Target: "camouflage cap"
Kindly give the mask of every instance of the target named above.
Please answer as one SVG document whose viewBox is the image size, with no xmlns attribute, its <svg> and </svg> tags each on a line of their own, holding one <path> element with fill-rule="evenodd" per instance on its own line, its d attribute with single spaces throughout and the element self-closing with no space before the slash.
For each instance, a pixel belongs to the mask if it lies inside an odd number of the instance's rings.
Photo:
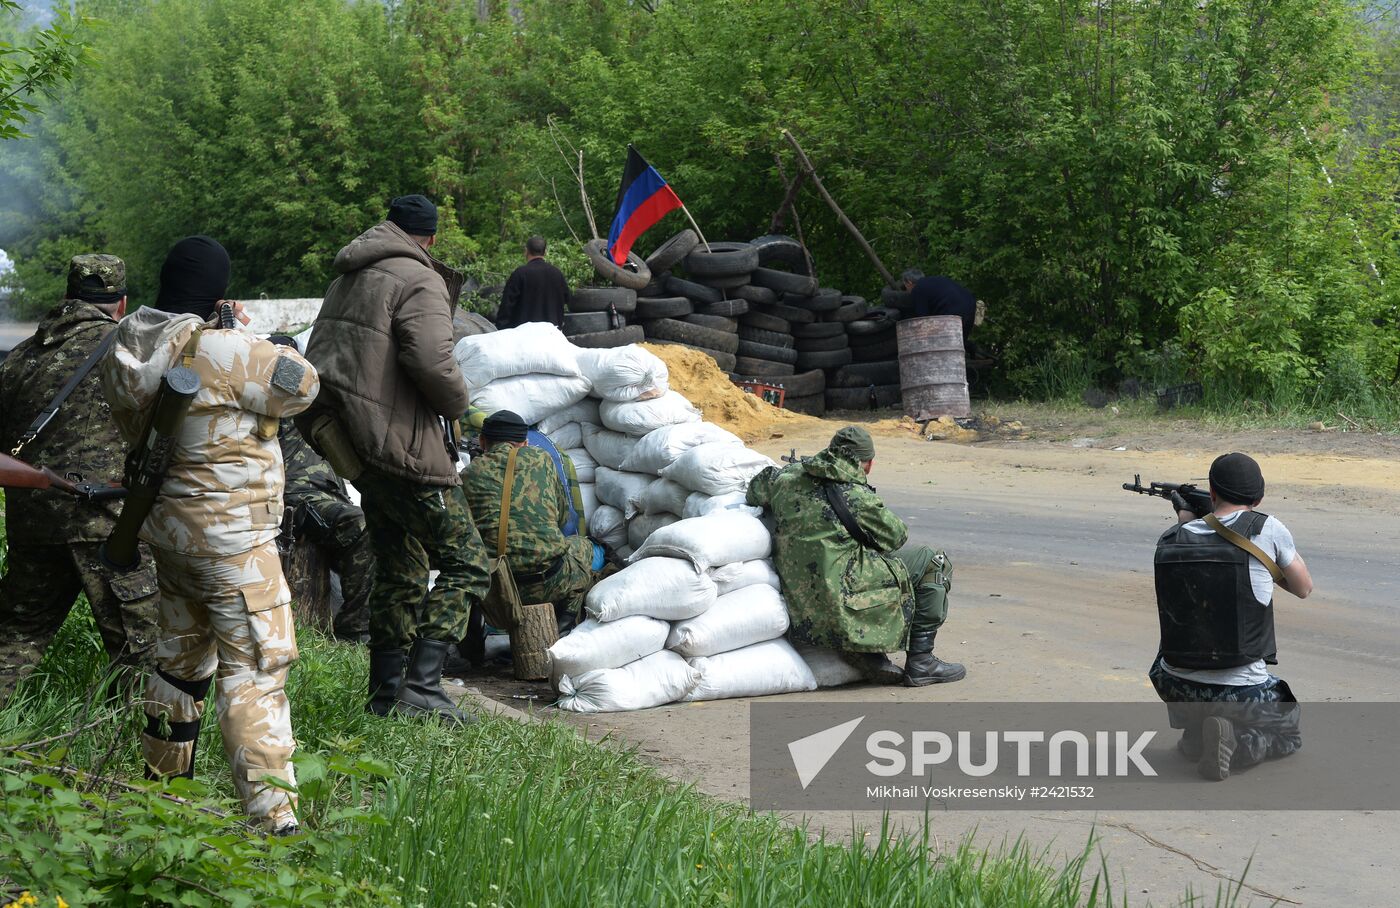
<svg viewBox="0 0 1400 908">
<path fill-rule="evenodd" d="M 846 426 L 836 433 L 827 447 L 832 453 L 857 462 L 872 460 L 875 455 L 875 449 L 872 437 L 867 430 L 856 426 Z"/>
<path fill-rule="evenodd" d="M 98 301 L 114 301 L 126 294 L 126 266 L 122 259 L 112 255 L 96 253 L 75 255 L 70 261 L 67 284 L 67 297 L 73 299 L 81 298 Z"/>
</svg>

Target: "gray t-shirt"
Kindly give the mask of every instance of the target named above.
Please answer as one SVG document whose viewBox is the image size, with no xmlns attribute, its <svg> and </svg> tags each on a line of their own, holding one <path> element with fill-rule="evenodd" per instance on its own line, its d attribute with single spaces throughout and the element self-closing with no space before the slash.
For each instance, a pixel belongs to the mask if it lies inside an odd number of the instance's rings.
<svg viewBox="0 0 1400 908">
<path fill-rule="evenodd" d="M 1189 669 L 1172 667 L 1164 658 L 1161 665 L 1168 673 L 1181 678 L 1201 683 L 1231 686 L 1248 686 L 1268 681 L 1269 675 L 1265 662 L 1261 659 L 1247 665 L 1221 669 Z M 1276 517 L 1270 516 L 1252 541 L 1275 561 L 1281 569 L 1289 566 L 1296 557 L 1296 548 L 1291 533 Z M 1270 604 L 1274 591 L 1274 583 L 1267 567 L 1251 555 L 1249 565 L 1251 584 L 1256 600 Z M 1186 531 L 1201 535 L 1214 534 L 1201 518 L 1185 523 Z M 1219 519 L 1223 525 L 1231 526 L 1247 511 L 1241 510 Z"/>
</svg>

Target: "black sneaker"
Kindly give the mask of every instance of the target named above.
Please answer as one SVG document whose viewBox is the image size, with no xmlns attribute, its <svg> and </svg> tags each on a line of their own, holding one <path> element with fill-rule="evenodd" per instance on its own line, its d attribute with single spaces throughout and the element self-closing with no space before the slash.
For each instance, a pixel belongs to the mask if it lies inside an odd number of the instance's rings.
<svg viewBox="0 0 1400 908">
<path fill-rule="evenodd" d="M 1231 761 L 1236 748 L 1237 740 L 1230 720 L 1213 715 L 1205 720 L 1202 727 L 1202 750 L 1197 766 L 1198 772 L 1203 778 L 1214 781 L 1221 781 L 1229 777 Z"/>
</svg>

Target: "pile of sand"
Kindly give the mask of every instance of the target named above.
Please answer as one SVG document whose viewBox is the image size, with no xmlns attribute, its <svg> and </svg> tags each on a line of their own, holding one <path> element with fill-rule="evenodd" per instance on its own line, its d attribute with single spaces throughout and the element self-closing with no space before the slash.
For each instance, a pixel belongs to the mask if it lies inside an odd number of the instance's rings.
<svg viewBox="0 0 1400 908">
<path fill-rule="evenodd" d="M 647 343 L 640 345 L 664 361 L 669 371 L 669 386 L 701 410 L 705 419 L 726 429 L 748 442 L 769 438 L 801 425 L 819 422 L 812 417 L 777 408 L 734 385 L 711 357 L 694 349 L 677 345 Z"/>
</svg>

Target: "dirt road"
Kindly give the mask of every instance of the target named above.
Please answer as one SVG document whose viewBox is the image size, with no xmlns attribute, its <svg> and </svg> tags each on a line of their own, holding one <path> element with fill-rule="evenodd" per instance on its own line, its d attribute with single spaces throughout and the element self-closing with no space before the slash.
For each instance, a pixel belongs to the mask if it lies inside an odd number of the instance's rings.
<svg viewBox="0 0 1400 908">
<path fill-rule="evenodd" d="M 1151 568 L 1154 539 L 1172 520 L 1167 504 L 1118 489 L 1138 471 L 1145 480 L 1202 478 L 1214 453 L 1232 449 L 1260 452 L 1269 491 L 1261 510 L 1276 514 L 1291 527 L 1316 581 L 1316 594 L 1305 602 L 1280 594 L 1277 617 L 1281 664 L 1276 668 L 1302 700 L 1400 700 L 1400 624 L 1396 606 L 1395 545 L 1400 529 L 1400 456 L 1391 444 L 1348 439 L 1346 456 L 1317 450 L 1318 438 L 1272 434 L 1210 438 L 1201 450 L 1184 435 L 1166 438 L 1112 438 L 1103 449 L 1084 439 L 1058 444 L 1022 440 L 967 446 L 926 441 L 885 426 L 872 479 L 886 501 L 910 523 L 912 540 L 948 549 L 956 567 L 951 616 L 939 639 L 940 655 L 968 665 L 965 682 L 916 690 L 856 687 L 793 696 L 809 699 L 847 701 L 1156 701 L 1144 675 L 1155 650 L 1157 630 Z M 1055 853 L 1076 852 L 1094 829 L 1100 838 L 1119 898 L 1128 893 L 1132 904 L 1174 904 L 1187 888 L 1209 896 L 1248 866 L 1245 904 L 1386 905 L 1395 903 L 1393 857 L 1400 843 L 1400 817 L 1393 813 L 1207 812 L 1055 813 L 963 811 L 935 814 L 932 827 L 945 847 L 972 831 L 991 844 L 1022 835 Z M 598 717 L 563 717 L 633 743 L 665 772 L 720 797 L 742 800 L 747 796 L 748 701 L 725 701 Z M 812 425 L 756 446 L 775 457 L 793 447 L 809 453 L 823 446 L 835 424 Z M 838 835 L 850 835 L 853 815 L 826 812 L 806 817 Z M 856 824 L 879 824 L 878 815 L 857 814 Z M 918 815 L 896 815 L 906 825 L 920 822 Z"/>
</svg>

